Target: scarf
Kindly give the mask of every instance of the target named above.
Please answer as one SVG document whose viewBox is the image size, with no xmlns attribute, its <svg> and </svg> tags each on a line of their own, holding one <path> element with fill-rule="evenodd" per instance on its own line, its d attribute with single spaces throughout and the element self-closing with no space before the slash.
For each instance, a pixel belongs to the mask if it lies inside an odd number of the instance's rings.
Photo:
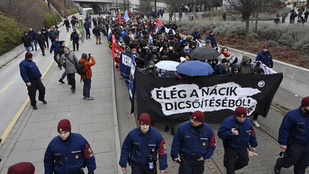
<svg viewBox="0 0 309 174">
<path fill-rule="evenodd" d="M 222 51 L 221 50 L 221 55 L 222 53 L 225 57 L 229 57 L 229 54 Z"/>
</svg>

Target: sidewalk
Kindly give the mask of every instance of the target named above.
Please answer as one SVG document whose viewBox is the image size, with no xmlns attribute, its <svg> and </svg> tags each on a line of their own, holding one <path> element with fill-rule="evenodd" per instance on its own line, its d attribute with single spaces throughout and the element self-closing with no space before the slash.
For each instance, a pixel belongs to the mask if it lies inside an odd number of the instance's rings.
<svg viewBox="0 0 309 174">
<path fill-rule="evenodd" d="M 72 125 L 72 132 L 80 133 L 88 140 L 95 154 L 97 168 L 94 173 L 105 174 L 118 173 L 118 162 L 120 151 L 116 108 L 115 103 L 114 76 L 110 49 L 106 46 L 107 44 L 105 37 L 102 37 L 102 45 L 96 45 L 93 36 L 91 40 L 86 40 L 80 47 L 80 51 L 74 52 L 79 60 L 82 53 L 92 53 L 96 61 L 92 69 L 93 72 L 91 94 L 96 100 L 91 101 L 82 100 L 82 83 L 80 83 L 80 76 L 76 73 L 76 90 L 75 94 L 71 94 L 69 85 L 57 82 L 63 71 L 58 69 L 54 62 L 43 81 L 46 88 L 46 99 L 48 103 L 45 105 L 38 101 L 38 110 L 33 110 L 29 103 L 28 104 L 0 150 L 0 156 L 2 160 L 0 167 L 1 174 L 6 174 L 8 167 L 16 163 L 24 161 L 31 162 L 35 165 L 37 173 L 40 174 L 44 173 L 44 168 L 43 161 L 46 148 L 51 139 L 58 135 L 56 129 L 58 122 L 62 119 L 66 118 L 70 120 Z M 86 168 L 85 172 L 88 172 Z"/>
</svg>

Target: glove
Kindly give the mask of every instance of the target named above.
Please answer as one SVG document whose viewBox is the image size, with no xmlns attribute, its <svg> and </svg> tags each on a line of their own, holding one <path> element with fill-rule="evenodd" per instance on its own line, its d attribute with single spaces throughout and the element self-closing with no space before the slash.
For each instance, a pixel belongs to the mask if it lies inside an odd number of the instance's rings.
<svg viewBox="0 0 309 174">
<path fill-rule="evenodd" d="M 256 65 L 258 67 L 259 67 L 261 63 L 258 61 Z"/>
<path fill-rule="evenodd" d="M 90 172 L 89 170 L 88 173 L 89 174 L 94 174 L 94 171 Z"/>
<path fill-rule="evenodd" d="M 271 64 L 268 65 L 269 68 L 273 68 L 273 65 Z"/>
<path fill-rule="evenodd" d="M 236 56 L 235 59 L 232 63 L 232 64 L 236 64 L 238 62 L 238 58 Z"/>
</svg>

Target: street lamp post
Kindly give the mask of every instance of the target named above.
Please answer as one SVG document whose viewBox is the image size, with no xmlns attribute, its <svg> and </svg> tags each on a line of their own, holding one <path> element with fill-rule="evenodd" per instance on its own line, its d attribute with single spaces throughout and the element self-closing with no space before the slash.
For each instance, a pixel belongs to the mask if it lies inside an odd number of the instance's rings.
<svg viewBox="0 0 309 174">
<path fill-rule="evenodd" d="M 155 18 L 157 18 L 157 11 L 156 4 L 156 0 L 155 1 Z"/>
</svg>

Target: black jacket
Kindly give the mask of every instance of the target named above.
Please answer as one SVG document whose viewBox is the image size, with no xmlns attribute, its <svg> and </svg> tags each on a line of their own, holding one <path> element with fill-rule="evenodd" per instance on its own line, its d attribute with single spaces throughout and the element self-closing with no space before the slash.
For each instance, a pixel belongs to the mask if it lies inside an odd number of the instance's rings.
<svg viewBox="0 0 309 174">
<path fill-rule="evenodd" d="M 24 45 L 26 47 L 30 47 L 31 45 L 32 37 L 28 35 L 26 36 L 25 34 L 23 37 L 22 35 L 21 41 Z"/>
<path fill-rule="evenodd" d="M 45 36 L 42 34 L 41 35 L 37 35 L 36 40 L 39 44 L 44 44 L 44 43 L 46 40 Z"/>
</svg>

